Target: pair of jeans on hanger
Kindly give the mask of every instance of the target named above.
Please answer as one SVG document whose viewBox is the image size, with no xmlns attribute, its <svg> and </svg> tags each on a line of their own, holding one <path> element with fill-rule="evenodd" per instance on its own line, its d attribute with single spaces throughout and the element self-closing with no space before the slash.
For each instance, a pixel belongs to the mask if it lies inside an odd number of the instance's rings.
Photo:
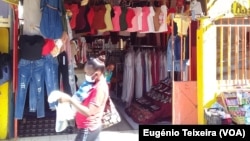
<svg viewBox="0 0 250 141">
<path fill-rule="evenodd" d="M 24 118 L 23 117 L 24 110 L 27 92 L 29 87 L 29 111 L 32 112 L 37 112 L 37 118 L 41 118 L 45 116 L 45 102 L 47 102 L 48 101 L 44 99 L 45 88 L 43 87 L 46 86 L 46 90 L 48 95 L 48 97 L 53 90 L 57 90 L 59 89 L 58 80 L 58 63 L 57 58 L 50 56 L 52 55 L 46 55 L 48 56 L 43 56 L 41 59 L 32 61 L 30 60 L 21 59 L 19 62 L 18 69 L 19 69 L 18 76 L 18 86 L 17 97 L 15 114 L 15 118 L 20 119 Z M 56 102 L 52 103 L 49 103 L 50 110 L 51 109 L 55 109 Z"/>
<path fill-rule="evenodd" d="M 59 90 L 58 75 L 58 62 L 57 58 L 52 56 L 49 54 L 50 55 L 43 56 L 44 64 L 44 71 L 45 83 L 46 91 L 48 96 L 48 98 L 51 93 L 51 92 L 55 90 Z M 56 102 L 51 102 L 53 103 L 49 103 L 49 107 L 52 111 L 53 110 L 55 109 L 57 104 Z"/>
<path fill-rule="evenodd" d="M 168 71 L 175 71 L 179 72 L 184 70 L 181 70 L 181 37 L 179 36 L 171 36 L 168 41 L 167 54 L 167 67 Z M 186 60 L 185 58 L 187 57 L 185 57 L 183 62 L 182 63 L 182 69 L 185 69 L 186 64 Z M 172 49 L 172 46 L 174 46 L 174 49 Z M 185 51 L 185 55 L 187 54 Z M 174 65 L 173 67 L 173 63 L 174 61 Z M 172 43 L 173 41 L 173 45 Z"/>
<path fill-rule="evenodd" d="M 45 117 L 44 104 L 44 60 L 42 59 L 36 60 L 32 60 L 20 59 L 18 66 L 18 86 L 16 103 L 15 112 L 15 118 L 18 119 L 22 119 L 23 117 L 26 98 L 26 97 L 29 87 L 29 112 L 33 112 L 37 111 L 37 117 L 40 118 Z"/>
</svg>

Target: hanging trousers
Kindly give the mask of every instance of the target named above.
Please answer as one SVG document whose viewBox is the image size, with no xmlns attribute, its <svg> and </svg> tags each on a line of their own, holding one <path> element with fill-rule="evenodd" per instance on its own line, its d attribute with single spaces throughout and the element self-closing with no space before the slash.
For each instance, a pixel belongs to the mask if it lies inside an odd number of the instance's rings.
<svg viewBox="0 0 250 141">
<path fill-rule="evenodd" d="M 68 94 L 71 95 L 72 95 L 71 87 L 69 83 L 69 72 L 68 59 L 67 54 L 64 50 L 64 52 L 60 53 L 57 58 L 58 58 L 59 67 L 57 68 L 59 69 L 58 72 L 59 77 L 58 75 L 59 81 L 58 79 L 59 85 L 61 81 L 59 80 L 62 80 L 63 91 Z M 62 79 L 59 78 L 63 77 L 62 78 Z"/>
</svg>

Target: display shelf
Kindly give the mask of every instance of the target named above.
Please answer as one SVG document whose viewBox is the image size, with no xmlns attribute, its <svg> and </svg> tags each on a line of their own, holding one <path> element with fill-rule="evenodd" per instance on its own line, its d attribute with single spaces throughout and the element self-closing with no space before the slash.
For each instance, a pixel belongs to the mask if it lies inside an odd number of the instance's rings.
<svg viewBox="0 0 250 141">
<path fill-rule="evenodd" d="M 172 80 L 168 78 L 159 82 L 159 83 L 152 87 L 150 91 L 145 93 L 143 96 L 132 101 L 132 102 L 125 110 L 128 116 L 129 115 L 133 120 L 133 121 L 139 124 L 153 124 L 158 122 L 164 120 L 164 121 L 170 119 L 172 116 L 172 93 L 164 93 L 167 92 L 171 92 L 172 88 Z"/>
<path fill-rule="evenodd" d="M 250 90 L 246 90 L 236 89 L 234 90 L 230 90 L 225 92 L 221 92 L 220 96 L 221 100 L 221 103 L 225 109 L 225 111 L 231 115 L 232 119 L 232 121 L 236 124 L 246 124 L 246 118 L 249 118 L 246 114 L 250 109 L 245 107 L 249 107 L 250 105 Z"/>
</svg>

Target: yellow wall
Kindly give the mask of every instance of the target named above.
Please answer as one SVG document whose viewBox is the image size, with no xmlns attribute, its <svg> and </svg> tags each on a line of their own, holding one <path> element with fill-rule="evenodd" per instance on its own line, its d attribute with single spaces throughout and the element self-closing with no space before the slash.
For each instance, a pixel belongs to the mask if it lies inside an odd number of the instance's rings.
<svg viewBox="0 0 250 141">
<path fill-rule="evenodd" d="M 198 102 L 197 100 L 198 106 L 198 124 L 203 124 L 205 123 L 204 114 L 204 108 L 205 108 L 211 105 L 211 103 L 215 102 L 215 94 L 217 89 L 216 76 L 216 27 L 211 25 L 206 18 L 200 20 L 200 26 L 197 32 L 197 92 Z"/>
</svg>

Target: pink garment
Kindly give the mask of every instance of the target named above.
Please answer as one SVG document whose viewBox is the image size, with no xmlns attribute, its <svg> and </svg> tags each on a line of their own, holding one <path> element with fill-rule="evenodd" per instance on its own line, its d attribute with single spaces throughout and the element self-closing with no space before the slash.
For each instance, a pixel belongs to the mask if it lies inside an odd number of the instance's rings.
<svg viewBox="0 0 250 141">
<path fill-rule="evenodd" d="M 127 28 L 132 28 L 132 21 L 135 15 L 135 13 L 133 9 L 132 8 L 128 8 L 127 11 L 126 16 Z"/>
<path fill-rule="evenodd" d="M 134 32 L 138 31 L 138 14 L 137 13 L 138 9 L 134 8 L 130 8 L 133 10 L 134 14 L 134 16 L 131 21 L 132 27 L 128 27 L 127 31 L 130 32 Z"/>
<path fill-rule="evenodd" d="M 139 32 L 140 31 L 142 30 L 142 15 L 143 15 L 142 11 L 142 7 L 136 7 L 135 10 L 136 8 L 135 13 L 137 17 L 137 21 L 138 27 L 137 27 Z"/>
<path fill-rule="evenodd" d="M 144 6 L 146 7 L 142 7 L 142 28 L 141 32 L 147 32 L 149 30 L 148 23 L 148 18 L 150 11 L 149 7 Z"/>
<path fill-rule="evenodd" d="M 120 6 L 113 6 L 114 13 L 114 17 L 112 18 L 113 30 L 114 31 L 120 31 L 120 22 L 121 8 Z"/>
</svg>

